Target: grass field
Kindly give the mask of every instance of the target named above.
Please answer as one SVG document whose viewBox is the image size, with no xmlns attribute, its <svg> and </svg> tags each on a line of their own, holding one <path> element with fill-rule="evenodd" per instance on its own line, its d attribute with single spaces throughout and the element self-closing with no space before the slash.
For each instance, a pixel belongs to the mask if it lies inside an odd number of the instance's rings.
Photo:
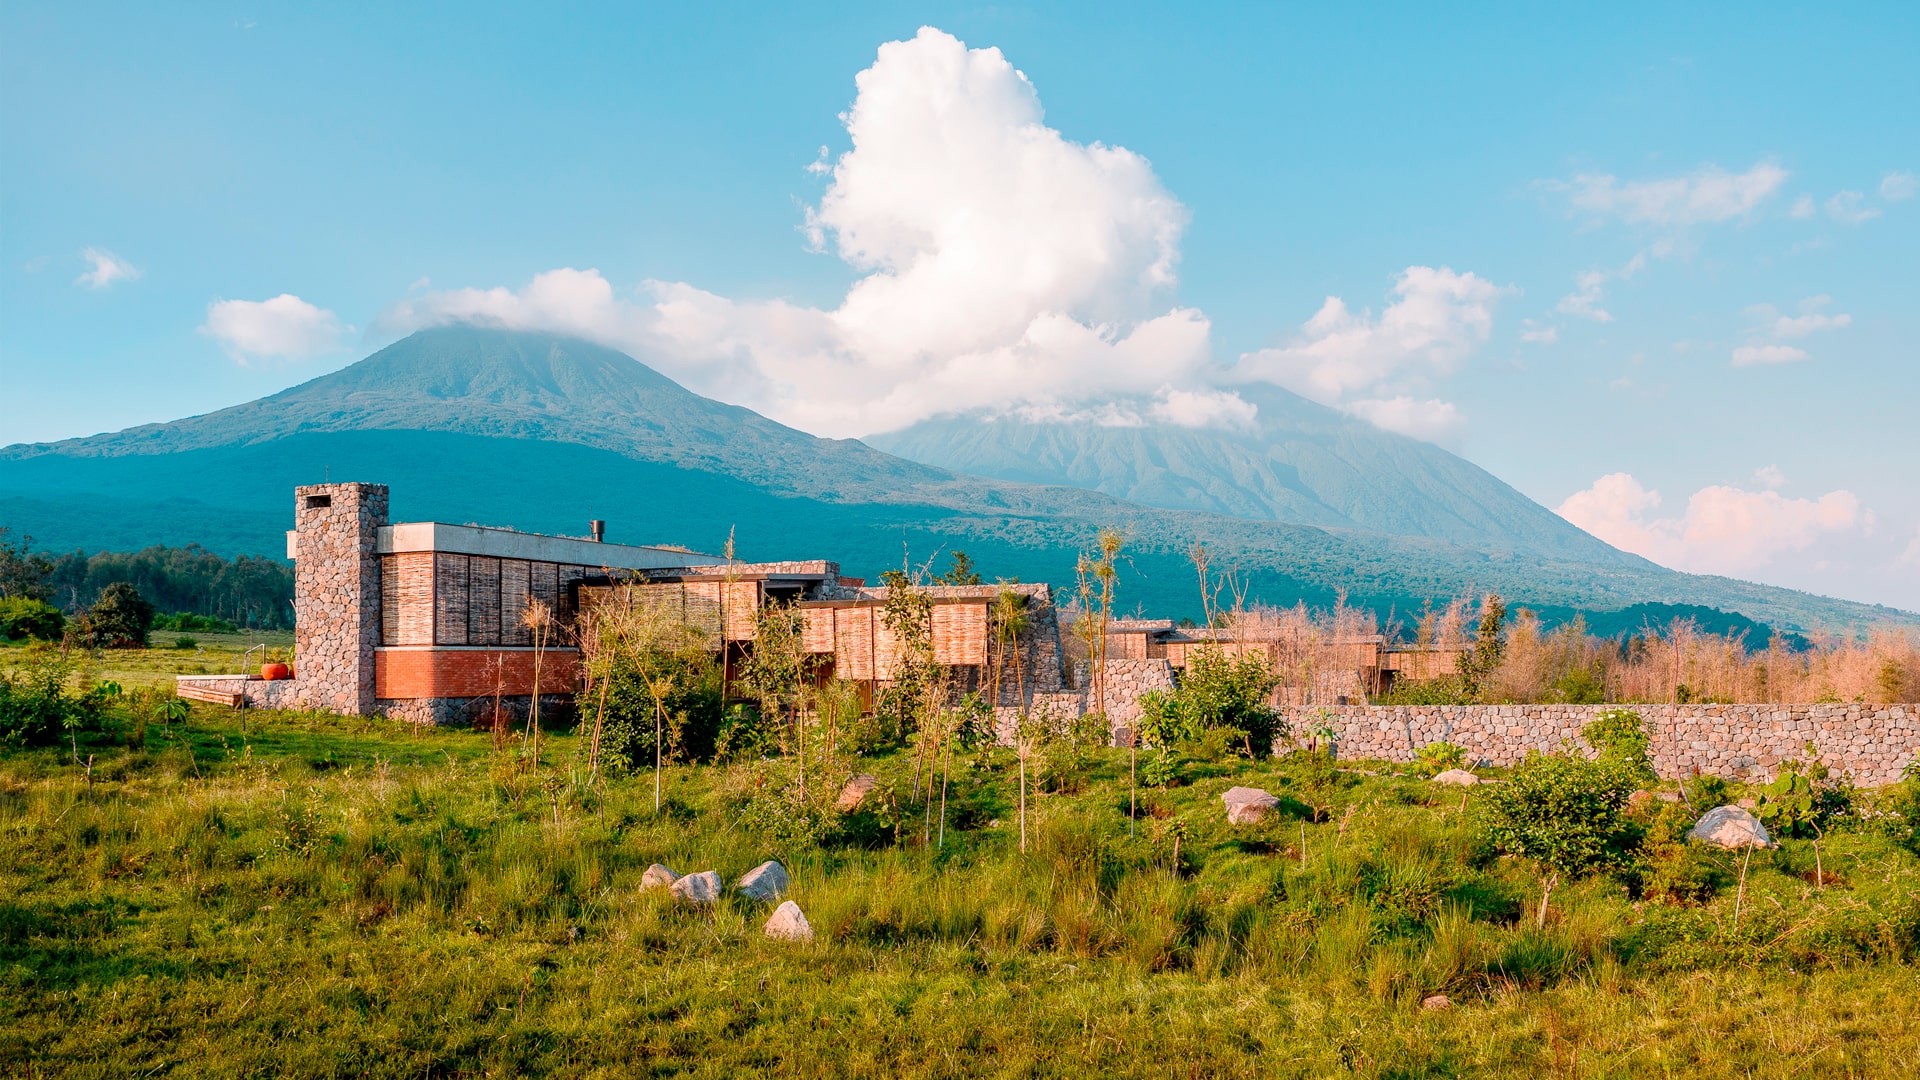
<svg viewBox="0 0 1920 1080">
<path fill-rule="evenodd" d="M 1473 826 L 1477 798 L 1359 762 L 1322 789 L 1289 760 L 1190 762 L 1172 788 L 1148 791 L 1131 840 L 1125 752 L 1103 751 L 1062 792 L 1034 795 L 1029 853 L 1019 852 L 1013 758 L 999 748 L 954 756 L 943 845 L 937 818 L 912 799 L 912 754 L 860 760 L 814 781 L 816 807 L 855 765 L 892 793 L 877 813 L 800 815 L 778 791 L 793 778 L 782 761 L 668 769 L 658 814 L 650 774 L 586 785 L 572 735 L 547 735 L 537 769 L 484 734 L 300 714 L 253 714 L 245 732 L 225 709 L 198 707 L 187 724 L 97 737 L 91 787 L 64 747 L 0 752 L 0 1074 L 33 1076 L 377 1075 L 1325 1076 L 1912 1076 L 1920 1067 L 1920 860 L 1871 831 L 1831 833 L 1819 856 L 1802 840 L 1753 857 L 1742 896 L 1731 855 L 1706 855 L 1707 898 L 1684 907 L 1635 900 L 1619 875 L 1560 886 L 1544 930 L 1532 926 L 1539 885 L 1532 870 L 1486 851 Z M 767 857 L 782 859 L 818 939 L 802 946 L 763 938 L 768 906 L 732 896 L 697 911 L 638 888 L 650 862 L 734 878 Z M 1236 782 L 1282 794 L 1281 813 L 1257 826 L 1227 826 L 1218 795 Z M 1331 802 L 1327 820 L 1308 823 L 1307 800 Z"/>
</svg>

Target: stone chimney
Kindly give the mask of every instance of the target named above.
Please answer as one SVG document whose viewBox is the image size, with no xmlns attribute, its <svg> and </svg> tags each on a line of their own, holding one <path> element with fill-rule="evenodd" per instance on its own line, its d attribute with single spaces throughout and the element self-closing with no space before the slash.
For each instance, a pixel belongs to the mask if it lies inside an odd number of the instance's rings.
<svg viewBox="0 0 1920 1080">
<path fill-rule="evenodd" d="M 329 483 L 297 487 L 292 552 L 295 559 L 296 697 L 302 706 L 346 714 L 369 714 L 375 707 L 375 649 L 380 640 L 380 560 L 376 549 L 378 529 L 389 523 L 389 497 L 386 485 L 358 483 Z"/>
</svg>

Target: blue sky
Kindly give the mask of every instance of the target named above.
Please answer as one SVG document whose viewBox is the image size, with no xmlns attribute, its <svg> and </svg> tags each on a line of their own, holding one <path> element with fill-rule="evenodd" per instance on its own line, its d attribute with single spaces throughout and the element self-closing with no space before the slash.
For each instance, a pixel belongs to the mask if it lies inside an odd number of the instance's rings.
<svg viewBox="0 0 1920 1080">
<path fill-rule="evenodd" d="M 1232 422 L 1235 385 L 1265 377 L 1377 422 L 1438 440 L 1608 539 L 1671 564 L 1920 609 L 1919 356 L 1920 7 L 1611 6 L 1574 16 L 1543 6 L 1348 8 L 883 5 L 822 8 L 410 5 L 403 11 L 250 4 L 168 8 L 13 3 L 0 22 L 0 442 L 47 440 L 173 418 L 247 400 L 350 362 L 410 328 L 464 314 L 579 330 L 635 349 L 688 385 L 825 434 L 861 434 L 948 404 L 1076 410 L 1126 399 L 1189 423 Z M 838 378 L 864 390 L 827 401 L 817 386 Z"/>
</svg>

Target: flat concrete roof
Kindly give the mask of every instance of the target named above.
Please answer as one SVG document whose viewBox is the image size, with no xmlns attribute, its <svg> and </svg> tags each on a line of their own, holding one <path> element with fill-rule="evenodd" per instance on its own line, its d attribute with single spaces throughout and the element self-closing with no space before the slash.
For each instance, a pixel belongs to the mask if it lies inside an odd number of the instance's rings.
<svg viewBox="0 0 1920 1080">
<path fill-rule="evenodd" d="M 603 543 L 581 538 L 528 533 L 504 528 L 427 522 L 394 524 L 378 528 L 376 543 L 378 553 L 437 552 L 468 554 L 614 569 L 649 570 L 724 564 L 725 558 L 669 548 Z"/>
</svg>

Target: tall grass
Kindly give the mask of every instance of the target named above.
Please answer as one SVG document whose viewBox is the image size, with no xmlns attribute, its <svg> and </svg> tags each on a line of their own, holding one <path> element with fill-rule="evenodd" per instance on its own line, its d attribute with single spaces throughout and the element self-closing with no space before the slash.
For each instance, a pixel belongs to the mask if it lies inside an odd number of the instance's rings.
<svg viewBox="0 0 1920 1080">
<path fill-rule="evenodd" d="M 1866 1074 L 1911 1066 L 1919 1049 L 1920 860 L 1867 832 L 1831 835 L 1824 859 L 1846 884 L 1820 889 L 1803 880 L 1800 841 L 1754 859 L 1742 926 L 1731 929 L 1727 893 L 1691 909 L 1632 902 L 1619 879 L 1595 878 L 1560 890 L 1544 929 L 1524 919 L 1534 875 L 1485 851 L 1458 799 L 1411 777 L 1349 773 L 1332 821 L 1303 824 L 1286 761 L 1191 763 L 1181 784 L 1147 793 L 1139 839 L 1126 839 L 1125 758 L 1098 759 L 1076 795 L 1036 795 L 1031 852 L 1019 853 L 1005 750 L 955 770 L 954 799 L 973 811 L 939 849 L 920 846 L 918 828 L 845 830 L 816 841 L 765 828 L 741 801 L 777 763 L 667 769 L 659 814 L 648 776 L 584 784 L 572 736 L 552 736 L 540 768 L 500 767 L 484 734 L 403 730 L 294 716 L 257 718 L 251 736 L 204 712 L 190 724 L 184 749 L 116 750 L 102 743 L 93 791 L 52 751 L 0 755 L 0 1068 L 7 1074 L 773 1074 L 936 1075 L 1021 1074 L 1537 1075 L 1574 1055 L 1593 1072 L 1630 1072 L 1684 1059 L 1698 1076 L 1779 1075 L 1844 1064 Z M 759 933 L 769 909 L 731 894 L 705 911 L 638 888 L 650 862 L 736 877 L 769 856 L 782 860 L 818 937 L 808 946 L 769 942 Z M 1234 783 L 1265 787 L 1286 799 L 1276 820 L 1229 828 L 1218 795 Z M 858 762 L 898 792 L 910 785 L 911 755 Z M 1755 1039 L 1731 1019 L 1729 998 L 1774 1034 Z M 1434 993 L 1452 997 L 1451 1011 L 1421 1010 Z"/>
</svg>

